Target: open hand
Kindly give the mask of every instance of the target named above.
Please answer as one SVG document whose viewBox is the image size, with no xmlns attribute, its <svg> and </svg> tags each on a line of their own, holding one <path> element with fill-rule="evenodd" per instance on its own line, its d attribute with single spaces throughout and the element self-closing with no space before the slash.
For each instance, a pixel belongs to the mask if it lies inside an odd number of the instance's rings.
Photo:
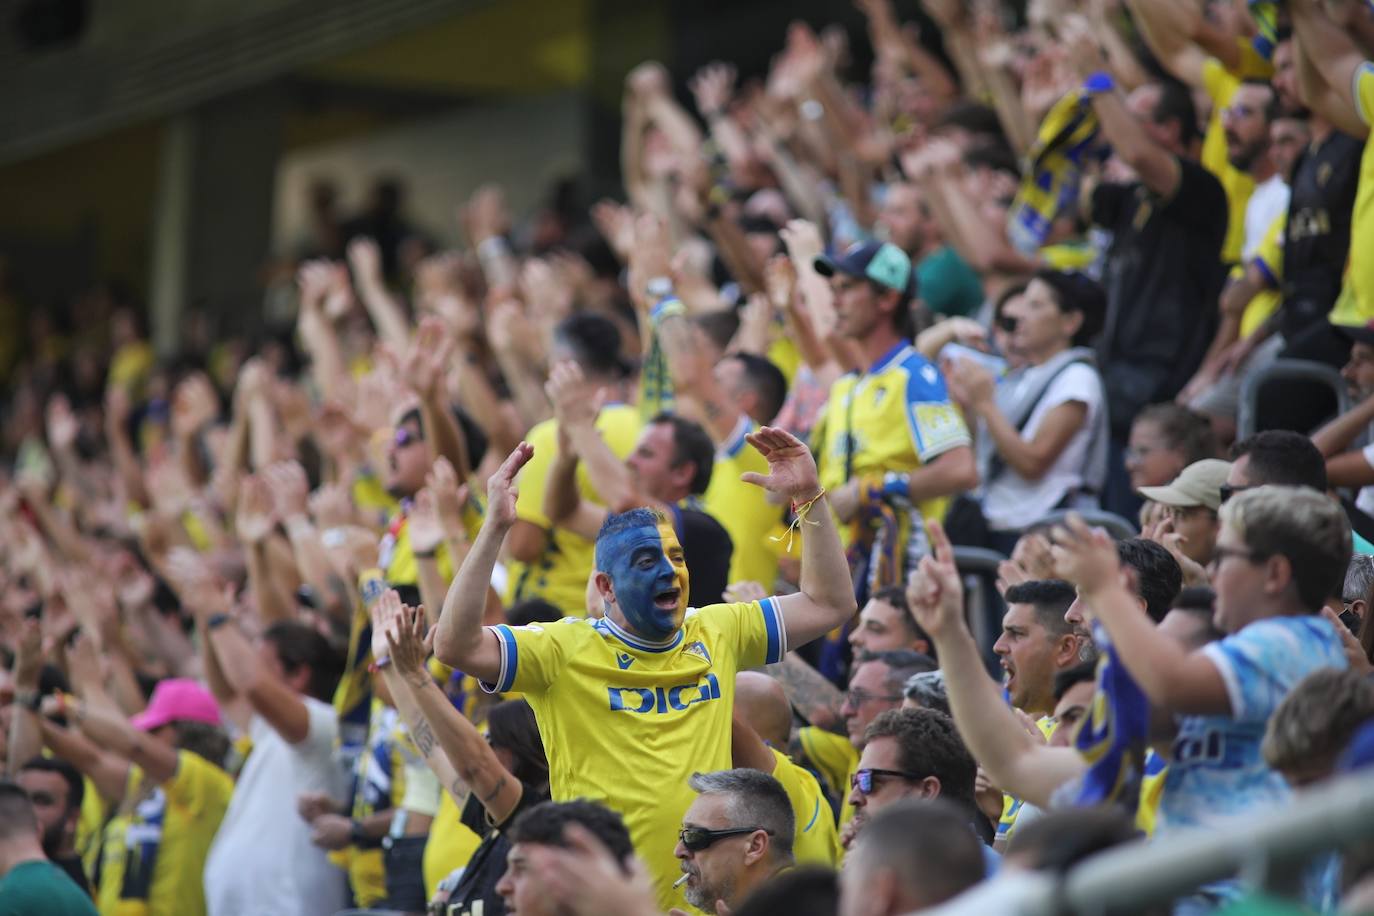
<svg viewBox="0 0 1374 916">
<path fill-rule="evenodd" d="M 746 436 L 748 442 L 762 454 L 769 464 L 769 474 L 765 476 L 754 472 L 747 472 L 741 475 L 741 480 L 761 487 L 783 498 L 798 503 L 807 502 L 822 493 L 815 461 L 807 446 L 786 430 L 775 427 L 762 427 Z"/>
<path fill-rule="evenodd" d="M 235 516 L 235 525 L 238 538 L 246 545 L 256 545 L 267 538 L 276 522 L 272 493 L 268 483 L 261 475 L 250 475 L 242 480 L 239 490 L 239 498 Z"/>
<path fill-rule="evenodd" d="M 413 683 L 417 677 L 430 677 L 425 669 L 425 663 L 432 653 L 433 633 L 428 625 L 424 607 L 414 608 L 401 604 L 397 613 L 390 614 L 386 629 L 386 637 L 392 662 L 403 677 Z"/>
<path fill-rule="evenodd" d="M 1108 588 L 1122 583 L 1122 569 L 1115 544 L 1104 529 L 1090 527 L 1077 513 L 1070 513 L 1064 524 L 1055 528 L 1052 535 L 1056 576 L 1076 585 L 1085 596 L 1090 596 Z"/>
</svg>

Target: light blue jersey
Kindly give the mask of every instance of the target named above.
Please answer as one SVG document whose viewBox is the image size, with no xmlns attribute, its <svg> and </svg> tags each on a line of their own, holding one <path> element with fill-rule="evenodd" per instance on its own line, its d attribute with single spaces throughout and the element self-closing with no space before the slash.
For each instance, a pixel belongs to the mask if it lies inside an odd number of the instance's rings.
<svg viewBox="0 0 1374 916">
<path fill-rule="evenodd" d="M 1270 618 L 1254 622 L 1232 636 L 1202 648 L 1222 676 L 1233 713 L 1229 716 L 1182 716 L 1165 784 L 1157 832 L 1207 824 L 1218 818 L 1271 809 L 1288 801 L 1292 792 L 1281 775 L 1266 765 L 1259 750 L 1268 719 L 1296 684 L 1316 669 L 1348 667 L 1334 625 L 1318 615 Z M 1174 905 L 1174 916 L 1211 912 L 1218 905 L 1240 898 L 1241 884 L 1233 880 L 1210 883 Z M 1329 897 L 1329 872 L 1308 885 L 1309 902 L 1316 904 Z"/>
<path fill-rule="evenodd" d="M 1205 825 L 1219 817 L 1240 814 L 1287 801 L 1291 791 L 1280 774 L 1266 766 L 1259 751 L 1267 721 L 1290 690 L 1306 675 L 1321 668 L 1347 668 L 1340 640 L 1332 624 L 1318 615 L 1270 618 L 1254 622 L 1232 636 L 1203 648 L 1223 678 L 1233 713 L 1229 716 L 1184 716 L 1179 718 L 1179 729 L 1161 803 L 1161 829 Z"/>
</svg>

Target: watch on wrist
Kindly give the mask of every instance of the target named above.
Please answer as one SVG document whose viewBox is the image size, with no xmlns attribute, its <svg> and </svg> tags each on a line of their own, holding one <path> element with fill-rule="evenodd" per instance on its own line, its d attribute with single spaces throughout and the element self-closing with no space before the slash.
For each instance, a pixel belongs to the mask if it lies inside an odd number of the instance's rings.
<svg viewBox="0 0 1374 916">
<path fill-rule="evenodd" d="M 230 615 L 222 612 L 218 612 L 209 616 L 206 621 L 206 630 L 211 631 L 215 630 L 226 624 L 232 619 Z"/>
</svg>

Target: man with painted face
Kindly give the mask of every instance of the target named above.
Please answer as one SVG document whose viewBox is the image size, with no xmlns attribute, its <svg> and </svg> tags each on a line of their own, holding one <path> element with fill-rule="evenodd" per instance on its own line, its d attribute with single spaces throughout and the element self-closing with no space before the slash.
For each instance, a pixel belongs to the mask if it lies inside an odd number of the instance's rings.
<svg viewBox="0 0 1374 916">
<path fill-rule="evenodd" d="M 687 610 L 689 579 L 677 535 L 664 516 L 643 508 L 608 516 L 597 539 L 595 585 L 606 615 L 600 620 L 569 619 L 531 627 L 482 627 L 482 591 L 515 516 L 514 478 L 533 453 L 523 442 L 489 481 L 487 517 L 446 599 L 435 640 L 437 658 L 481 678 L 487 690 L 521 692 L 534 710 L 549 759 L 553 799 L 590 798 L 620 811 L 656 883 L 659 902 L 665 909 L 682 903 L 681 891 L 672 886 L 681 873 L 672 851 L 682 816 L 694 798 L 687 780 L 694 771 L 728 769 L 731 765 L 731 725 L 735 676 L 739 670 L 779 662 L 785 653 L 835 628 L 856 612 L 846 561 L 809 449 L 786 431 L 765 427 L 748 437 L 768 462 L 770 474 L 744 477 L 797 507 L 802 555 L 800 591 L 794 595 Z"/>
<path fill-rule="evenodd" d="M 729 533 L 715 517 L 707 513 L 701 499 L 712 479 L 715 449 L 709 434 L 697 422 L 668 413 L 657 414 L 644 426 L 632 451 L 621 461 L 596 427 L 598 392 L 575 363 L 567 362 L 553 368 L 546 389 L 554 406 L 559 448 L 550 465 L 544 491 L 544 514 L 560 528 L 594 542 L 610 514 L 649 506 L 669 519 L 681 545 L 694 586 L 692 597 L 703 605 L 720 602 L 729 578 L 733 545 Z M 582 466 L 603 502 L 591 501 L 577 486 L 577 470 Z"/>
</svg>

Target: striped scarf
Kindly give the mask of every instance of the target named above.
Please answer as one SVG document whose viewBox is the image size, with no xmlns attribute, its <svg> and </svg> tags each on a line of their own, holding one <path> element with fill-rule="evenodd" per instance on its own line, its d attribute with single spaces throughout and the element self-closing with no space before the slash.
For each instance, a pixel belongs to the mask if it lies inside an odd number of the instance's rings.
<svg viewBox="0 0 1374 916">
<path fill-rule="evenodd" d="M 1016 249 L 1027 256 L 1034 255 L 1048 237 L 1054 221 L 1075 204 L 1083 166 L 1088 155 L 1100 155 L 1103 149 L 1098 140 L 1098 123 L 1088 95 L 1080 88 L 1067 93 L 1049 110 L 1039 128 L 1036 139 L 1027 155 L 1022 181 L 1008 214 L 1008 238 Z"/>
<path fill-rule="evenodd" d="M 675 296 L 668 296 L 658 302 L 650 312 L 650 339 L 648 352 L 641 368 L 639 406 L 641 421 L 646 424 L 659 413 L 674 411 L 675 392 L 666 357 L 658 338 L 658 329 L 662 321 L 668 317 L 686 315 L 685 305 Z"/>
</svg>

